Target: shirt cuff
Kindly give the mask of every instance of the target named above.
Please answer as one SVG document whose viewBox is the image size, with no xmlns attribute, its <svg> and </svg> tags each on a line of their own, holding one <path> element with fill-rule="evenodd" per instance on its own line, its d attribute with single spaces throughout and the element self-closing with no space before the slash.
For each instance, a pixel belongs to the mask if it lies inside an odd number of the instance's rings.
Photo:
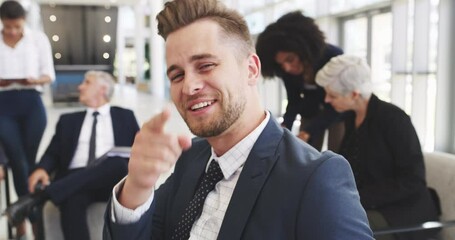
<svg viewBox="0 0 455 240">
<path fill-rule="evenodd" d="M 123 206 L 118 202 L 117 196 L 118 192 L 122 189 L 124 184 L 127 176 L 121 180 L 113 189 L 111 208 L 111 220 L 113 223 L 124 224 L 129 224 L 133 223 L 138 222 L 144 213 L 147 212 L 154 198 L 154 191 L 150 196 L 146 202 L 135 209 L 130 209 Z"/>
</svg>

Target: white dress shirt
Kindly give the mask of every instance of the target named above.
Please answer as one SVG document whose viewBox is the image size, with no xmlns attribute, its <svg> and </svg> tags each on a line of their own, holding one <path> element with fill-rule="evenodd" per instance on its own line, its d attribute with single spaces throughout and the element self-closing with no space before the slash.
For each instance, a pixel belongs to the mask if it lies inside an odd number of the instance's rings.
<svg viewBox="0 0 455 240">
<path fill-rule="evenodd" d="M 28 78 L 30 77 L 38 79 L 41 75 L 48 75 L 53 81 L 55 78 L 55 74 L 52 55 L 51 45 L 46 35 L 42 32 L 38 31 L 34 31 L 26 27 L 24 30 L 22 39 L 12 48 L 4 43 L 3 37 L 0 37 L 0 79 L 9 79 Z M 0 91 L 16 89 L 35 89 L 42 92 L 42 86 L 26 86 L 15 83 L 5 87 L 0 87 Z"/>
<path fill-rule="evenodd" d="M 214 190 L 209 193 L 205 201 L 201 215 L 194 223 L 190 233 L 190 239 L 216 239 L 220 230 L 223 219 L 244 164 L 254 144 L 264 129 L 270 118 L 270 114 L 266 111 L 266 117 L 259 126 L 222 156 L 216 156 L 212 147 L 212 154 L 210 158 L 218 162 L 223 173 L 224 177 L 221 181 L 217 183 Z M 140 218 L 148 209 L 153 200 L 154 194 L 142 205 L 134 210 L 128 209 L 122 206 L 118 201 L 116 196 L 119 189 L 124 183 L 125 177 L 121 182 L 114 187 L 113 194 L 113 204 L 111 210 L 113 222 L 118 222 L 124 224 L 137 222 Z M 209 161 L 206 168 L 208 168 L 211 161 Z"/>
<path fill-rule="evenodd" d="M 93 114 L 94 111 L 98 111 L 96 130 L 96 150 L 95 154 L 96 158 L 100 157 L 112 148 L 114 147 L 114 136 L 109 104 L 106 104 L 101 107 L 97 109 L 89 108 L 87 109 L 83 124 L 82 125 L 75 154 L 69 166 L 70 169 L 86 167 L 88 162 L 89 149 L 89 145 L 91 133 L 92 124 L 94 119 Z"/>
</svg>

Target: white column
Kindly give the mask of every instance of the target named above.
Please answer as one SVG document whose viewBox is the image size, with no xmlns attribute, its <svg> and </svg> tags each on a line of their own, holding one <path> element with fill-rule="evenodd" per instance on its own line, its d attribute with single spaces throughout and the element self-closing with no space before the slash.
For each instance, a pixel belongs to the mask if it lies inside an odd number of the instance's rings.
<svg viewBox="0 0 455 240">
<path fill-rule="evenodd" d="M 166 90 L 166 71 L 165 56 L 165 50 L 164 41 L 162 37 L 158 35 L 156 16 L 163 8 L 163 0 L 150 0 L 151 13 L 150 22 L 151 33 L 150 40 L 151 71 L 151 79 L 150 90 L 153 95 L 159 98 L 164 99 Z"/>
<path fill-rule="evenodd" d="M 455 85 L 453 81 L 455 77 L 455 68 L 452 60 L 455 59 L 455 48 L 453 44 L 455 40 L 455 19 L 454 15 L 455 11 L 455 2 L 452 0 L 440 0 L 439 7 L 439 24 L 438 57 L 437 61 L 438 65 L 437 76 L 437 89 L 435 135 L 435 150 L 455 153 L 455 128 L 454 124 L 455 120 L 455 98 L 453 97 L 455 90 Z"/>
<path fill-rule="evenodd" d="M 414 19 L 413 56 L 413 64 L 412 97 L 412 105 L 411 118 L 422 145 L 426 144 L 423 142 L 426 138 L 425 133 L 426 133 L 427 105 L 428 96 L 427 96 L 429 65 L 429 46 L 430 14 L 431 7 L 430 0 L 416 0 L 415 3 Z"/>
<path fill-rule="evenodd" d="M 144 7 L 140 0 L 139 2 L 135 4 L 135 16 L 136 20 L 135 29 L 135 39 L 136 61 L 136 71 L 137 69 L 136 84 L 137 84 L 143 81 L 144 79 L 144 74 L 145 42 L 145 38 L 144 40 L 145 34 L 144 35 L 145 27 L 145 16 Z"/>
<path fill-rule="evenodd" d="M 391 92 L 391 101 L 395 104 L 403 109 L 405 108 L 405 99 L 406 77 L 407 70 L 406 66 L 407 58 L 407 43 L 408 13 L 408 5 L 407 0 L 395 0 L 392 4 L 392 14 L 393 18 L 392 35 L 392 61 Z"/>
<path fill-rule="evenodd" d="M 126 27 L 124 27 L 123 21 L 120 20 L 125 18 L 124 17 L 125 9 L 126 7 L 124 6 L 119 6 L 118 9 L 117 26 L 116 47 L 116 53 L 117 75 L 118 83 L 123 84 L 126 82 L 125 75 L 124 57 L 125 47 L 126 36 L 125 33 Z"/>
</svg>

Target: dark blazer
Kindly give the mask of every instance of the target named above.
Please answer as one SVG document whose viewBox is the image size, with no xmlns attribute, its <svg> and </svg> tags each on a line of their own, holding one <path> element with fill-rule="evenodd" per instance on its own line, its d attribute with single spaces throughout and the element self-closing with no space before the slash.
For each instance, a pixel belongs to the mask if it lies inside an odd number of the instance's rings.
<svg viewBox="0 0 455 240">
<path fill-rule="evenodd" d="M 350 143 L 349 139 L 355 130 L 354 122 L 356 117 L 352 112 L 348 114 L 345 122 L 346 132 L 340 149 L 341 153 L 346 157 L 353 167 L 362 204 L 366 210 L 376 210 L 382 213 L 392 226 L 408 225 L 437 219 L 436 209 L 427 189 L 425 177 L 425 170 L 422 152 L 418 137 L 409 117 L 404 111 L 392 104 L 382 101 L 372 94 L 369 102 L 366 116 L 364 121 L 358 129 L 359 139 L 358 144 L 359 152 L 358 163 L 352 163 L 350 157 L 343 153 Z"/>
<path fill-rule="evenodd" d="M 246 161 L 235 188 L 224 218 L 218 237 L 219 240 L 234 240 L 238 239 L 257 240 L 275 239 L 344 240 L 373 239 L 364 210 L 361 206 L 350 167 L 344 158 L 331 152 L 321 153 L 295 137 L 288 130 L 281 128 L 275 120 L 271 119 L 253 147 Z M 200 178 L 204 172 L 211 153 L 211 147 L 205 139 L 195 139 L 191 148 L 182 154 L 176 164 L 174 172 L 157 191 L 153 202 L 150 208 L 137 223 L 123 225 L 112 223 L 110 206 L 106 212 L 104 239 L 169 239 L 181 215 L 192 198 Z"/>
<path fill-rule="evenodd" d="M 1 142 L 0 143 L 0 167 L 2 167 L 2 165 L 6 165 L 8 161 L 8 160 L 5 153 L 4 148 Z"/>
<path fill-rule="evenodd" d="M 37 166 L 39 168 L 44 168 L 49 173 L 56 171 L 56 179 L 66 174 L 69 166 L 77 148 L 79 136 L 86 113 L 85 111 L 84 111 L 61 115 L 57 124 L 55 133 L 48 147 Z M 130 110 L 118 107 L 111 107 L 110 111 L 112 123 L 115 146 L 131 146 L 134 141 L 135 135 L 139 129 L 139 127 L 133 112 Z"/>
<path fill-rule="evenodd" d="M 317 120 L 306 126 L 304 130 L 312 135 L 316 135 L 320 134 L 332 123 L 338 119 L 339 115 L 332 107 L 331 105 L 324 102 L 325 92 L 323 88 L 315 84 L 313 88 L 305 88 L 303 84 L 302 76 L 294 76 L 286 73 L 282 73 L 281 79 L 282 78 L 287 94 L 288 104 L 286 108 L 286 111 L 283 117 L 284 121 L 283 122 L 288 129 L 292 129 L 293 123 L 297 114 L 300 114 L 302 118 L 312 118 L 317 117 Z M 333 57 L 343 54 L 343 51 L 339 48 L 328 43 L 320 59 L 313 65 L 314 73 L 315 74 Z"/>
</svg>

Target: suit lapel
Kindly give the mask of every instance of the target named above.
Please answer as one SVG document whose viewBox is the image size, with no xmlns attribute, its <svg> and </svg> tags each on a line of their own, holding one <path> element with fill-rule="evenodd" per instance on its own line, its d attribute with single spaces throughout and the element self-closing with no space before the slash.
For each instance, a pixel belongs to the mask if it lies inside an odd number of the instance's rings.
<svg viewBox="0 0 455 240">
<path fill-rule="evenodd" d="M 123 134 L 121 134 L 121 132 L 123 128 L 120 126 L 118 126 L 119 124 L 118 118 L 119 120 L 121 116 L 119 116 L 119 111 L 115 111 L 117 110 L 113 107 L 110 107 L 110 111 L 112 123 L 114 139 L 114 145 L 117 146 L 122 146 L 122 140 L 121 136 L 123 136 Z"/>
<path fill-rule="evenodd" d="M 67 166 L 61 170 L 66 171 L 73 158 L 75 154 L 83 122 L 85 117 L 86 111 L 82 111 L 84 112 L 78 112 L 73 115 L 71 115 L 72 117 L 68 119 L 62 127 L 64 129 L 65 129 L 63 136 L 70 138 L 66 141 L 71 141 L 67 148 L 62 149 L 63 153 L 62 153 L 64 164 L 63 166 Z"/>
<path fill-rule="evenodd" d="M 72 135 L 71 133 L 72 139 L 72 155 L 73 157 L 75 152 L 77 145 L 78 147 L 78 142 L 82 126 L 86 113 L 86 111 L 82 111 L 84 112 L 79 112 L 75 115 L 73 123 L 70 129 L 72 129 L 73 133 Z"/>
<path fill-rule="evenodd" d="M 172 219 L 173 226 L 179 221 L 181 216 L 186 208 L 193 197 L 198 184 L 201 177 L 205 171 L 209 158 L 211 155 L 211 149 L 209 143 L 204 149 L 194 156 L 190 156 L 191 159 L 182 176 L 182 179 L 179 180 L 180 184 L 176 192 L 174 209 L 173 210 L 174 214 L 172 215 L 176 218 Z"/>
<path fill-rule="evenodd" d="M 276 153 L 276 149 L 283 136 L 283 129 L 272 119 L 271 119 L 257 140 L 247 159 L 235 188 L 228 207 L 218 236 L 218 240 L 241 239 L 242 234 L 258 196 L 264 184 L 279 156 Z"/>
</svg>

